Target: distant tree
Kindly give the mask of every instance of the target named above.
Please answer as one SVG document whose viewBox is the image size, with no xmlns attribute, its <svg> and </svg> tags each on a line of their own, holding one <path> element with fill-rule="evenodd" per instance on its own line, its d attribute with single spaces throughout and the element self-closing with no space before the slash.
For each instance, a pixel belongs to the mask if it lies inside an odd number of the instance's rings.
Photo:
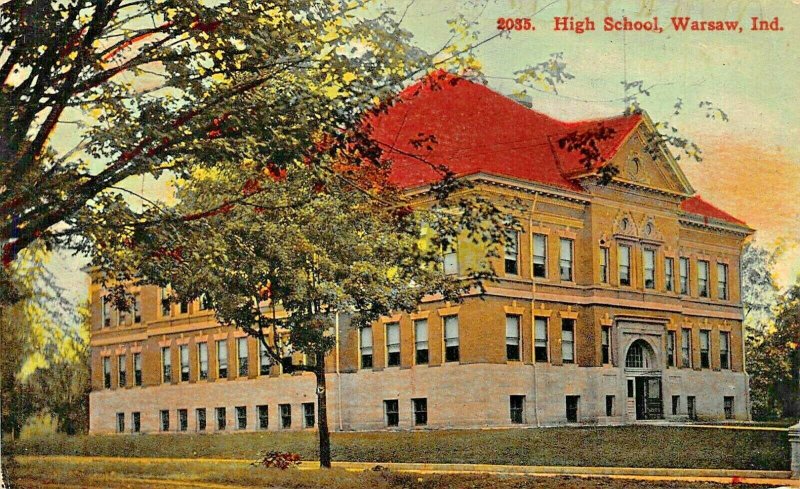
<svg viewBox="0 0 800 489">
<path fill-rule="evenodd" d="M 38 412 L 55 418 L 57 431 L 71 435 L 88 432 L 89 415 L 89 393 L 91 389 L 90 376 L 89 333 L 89 312 L 87 307 L 80 307 L 80 323 L 77 328 L 60 328 L 49 332 L 47 342 L 42 351 L 45 365 L 38 367 L 25 381 L 32 391 L 33 405 Z"/>
<path fill-rule="evenodd" d="M 749 353 L 748 369 L 752 379 L 751 383 L 754 415 L 758 417 L 800 417 L 800 284 L 796 284 L 780 295 L 776 309 L 774 322 L 760 341 L 756 342 Z"/>
<path fill-rule="evenodd" d="M 771 317 L 773 310 L 777 303 L 778 288 L 774 281 L 773 273 L 778 251 L 771 251 L 752 243 L 747 243 L 744 248 L 741 256 L 742 284 L 742 303 L 744 310 L 745 322 L 748 330 L 755 334 L 762 333 L 766 325 L 765 322 Z"/>
<path fill-rule="evenodd" d="M 23 253 L 13 269 L 13 277 L 16 289 L 21 293 L 22 299 L 12 306 L 0 308 L 0 403 L 3 419 L 3 433 L 15 438 L 31 416 L 47 411 L 56 399 L 50 395 L 43 395 L 41 388 L 40 372 L 57 368 L 59 376 L 64 371 L 81 371 L 83 360 L 77 361 L 60 353 L 75 349 L 86 350 L 88 338 L 77 337 L 71 327 L 77 320 L 70 311 L 70 304 L 62 298 L 62 292 L 56 284 L 53 276 L 46 268 L 48 255 L 39 245 L 34 245 Z M 52 393 L 57 397 L 65 393 Z M 75 415 L 80 416 L 77 410 Z"/>
<path fill-rule="evenodd" d="M 752 243 L 747 243 L 744 248 L 741 257 L 741 295 L 744 312 L 744 322 L 746 369 L 750 377 L 750 394 L 752 414 L 758 418 L 778 416 L 779 412 L 772 390 L 775 378 L 773 377 L 775 365 L 780 359 L 772 356 L 769 345 L 765 344 L 774 326 L 775 312 L 778 296 L 778 288 L 774 281 L 773 271 L 778 251 L 771 251 Z"/>
</svg>

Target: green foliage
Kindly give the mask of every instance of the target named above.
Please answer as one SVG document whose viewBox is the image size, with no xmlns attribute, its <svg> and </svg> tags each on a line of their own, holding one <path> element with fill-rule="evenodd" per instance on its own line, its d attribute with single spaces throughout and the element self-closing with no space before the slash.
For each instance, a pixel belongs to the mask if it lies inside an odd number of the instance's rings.
<svg viewBox="0 0 800 489">
<path fill-rule="evenodd" d="M 364 16 L 364 2 L 285 0 L 267 3 L 250 0 L 211 2 L 200 0 L 159 0 L 142 2 L 77 0 L 13 0 L 0 5 L 0 44 L 8 48 L 0 59 L 0 242 L 5 265 L 36 240 L 79 247 L 88 245 L 98 228 L 125 228 L 146 225 L 141 209 L 121 197 L 131 191 L 123 186 L 132 177 L 160 177 L 167 171 L 183 176 L 188 171 L 186 163 L 248 157 L 282 167 L 301 158 L 316 131 L 329 132 L 350 125 L 365 108 L 397 89 L 400 83 L 431 59 L 408 43 L 410 35 L 400 28 L 391 8 L 373 16 Z M 73 148 L 55 150 L 49 144 L 57 130 L 79 135 Z M 3 274 L 3 300 L 15 301 L 8 275 Z M 67 223 L 55 231 L 54 224 Z"/>
<path fill-rule="evenodd" d="M 11 306 L 0 306 L 0 378 L 2 382 L 2 400 L 3 432 L 16 436 L 30 417 L 42 413 L 56 416 L 59 429 L 70 433 L 85 431 L 88 414 L 88 312 L 84 307 L 77 318 L 70 312 L 71 306 L 62 296 L 63 291 L 55 284 L 54 278 L 46 268 L 48 254 L 39 246 L 33 246 L 21 255 L 12 270 L 16 289 L 25 298 Z M 75 328 L 76 322 L 81 328 Z"/>
<path fill-rule="evenodd" d="M 789 359 L 785 345 L 779 345 L 786 340 L 775 337 L 777 322 L 784 307 L 776 285 L 773 276 L 773 269 L 778 251 L 772 252 L 749 242 L 744 248 L 741 258 L 742 282 L 742 303 L 744 311 L 744 327 L 746 338 L 746 369 L 750 377 L 750 391 L 752 415 L 757 419 L 769 419 L 781 416 L 783 409 L 779 393 L 779 385 L 789 374 Z"/>
<path fill-rule="evenodd" d="M 753 416 L 760 418 L 787 417 L 800 417 L 800 284 L 796 284 L 780 295 L 775 310 L 774 322 L 766 333 L 759 338 L 753 340 L 748 359 L 748 371 L 751 376 L 751 394 L 753 401 Z"/>
</svg>

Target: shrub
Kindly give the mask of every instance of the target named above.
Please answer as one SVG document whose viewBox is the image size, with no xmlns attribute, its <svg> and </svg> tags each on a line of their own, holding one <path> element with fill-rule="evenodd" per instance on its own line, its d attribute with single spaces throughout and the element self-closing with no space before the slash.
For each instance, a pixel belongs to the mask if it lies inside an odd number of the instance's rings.
<svg viewBox="0 0 800 489">
<path fill-rule="evenodd" d="M 301 458 L 299 454 L 290 452 L 268 451 L 263 454 L 260 459 L 252 463 L 253 466 L 259 466 L 267 468 L 274 467 L 284 470 L 295 467 L 300 464 Z"/>
</svg>

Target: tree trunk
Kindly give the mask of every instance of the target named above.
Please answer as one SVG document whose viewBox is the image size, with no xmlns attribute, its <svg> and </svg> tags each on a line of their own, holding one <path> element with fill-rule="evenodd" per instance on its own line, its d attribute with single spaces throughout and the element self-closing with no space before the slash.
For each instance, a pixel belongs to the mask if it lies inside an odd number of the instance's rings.
<svg viewBox="0 0 800 489">
<path fill-rule="evenodd" d="M 319 438 L 319 446 L 320 468 L 331 468 L 331 460 L 330 437 L 327 413 L 327 396 L 325 366 L 325 353 L 316 353 L 316 365 L 315 372 L 317 389 L 318 432 Z"/>
</svg>

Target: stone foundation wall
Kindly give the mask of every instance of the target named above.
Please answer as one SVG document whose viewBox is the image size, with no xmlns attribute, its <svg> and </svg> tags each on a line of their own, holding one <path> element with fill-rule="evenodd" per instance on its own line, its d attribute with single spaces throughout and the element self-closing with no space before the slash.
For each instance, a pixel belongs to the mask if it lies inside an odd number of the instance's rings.
<svg viewBox="0 0 800 489">
<path fill-rule="evenodd" d="M 525 395 L 523 424 L 529 426 L 566 424 L 566 395 L 580 396 L 578 415 L 580 424 L 623 424 L 636 420 L 629 414 L 626 382 L 629 376 L 624 369 L 616 367 L 583 367 L 572 365 L 527 364 L 514 362 L 507 364 L 447 364 L 436 366 L 397 367 L 328 375 L 329 422 L 332 430 L 386 430 L 383 401 L 397 399 L 399 408 L 399 429 L 413 429 L 412 398 L 427 398 L 428 424 L 423 428 L 464 428 L 512 426 L 509 402 L 511 395 Z M 125 430 L 131 432 L 131 412 L 140 412 L 142 432 L 160 432 L 160 410 L 170 410 L 170 432 L 178 430 L 178 409 L 188 410 L 188 432 L 196 432 L 195 409 L 207 408 L 207 432 L 215 432 L 214 408 L 226 407 L 228 433 L 236 431 L 235 406 L 247 407 L 247 431 L 258 430 L 257 405 L 269 405 L 269 430 L 280 430 L 279 404 L 292 404 L 292 429 L 303 429 L 302 403 L 316 402 L 314 376 L 307 374 L 249 379 L 222 380 L 92 392 L 90 396 L 90 432 L 95 433 L 117 432 L 116 413 L 125 413 Z M 723 397 L 734 396 L 734 418 L 747 420 L 746 375 L 740 372 L 678 369 L 669 368 L 662 372 L 663 407 L 666 420 L 686 420 L 687 396 L 695 396 L 698 417 L 702 419 L 724 419 Z M 681 397 L 677 417 L 671 411 L 673 394 Z M 614 396 L 612 416 L 606 416 L 606 396 Z"/>
</svg>

